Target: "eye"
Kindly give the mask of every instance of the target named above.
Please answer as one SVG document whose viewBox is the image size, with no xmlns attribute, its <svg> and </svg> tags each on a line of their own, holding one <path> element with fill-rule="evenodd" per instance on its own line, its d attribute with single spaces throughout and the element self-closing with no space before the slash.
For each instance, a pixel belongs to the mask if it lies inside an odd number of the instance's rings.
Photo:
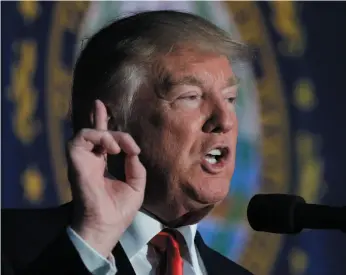
<svg viewBox="0 0 346 275">
<path fill-rule="evenodd" d="M 187 94 L 189 95 L 184 95 L 178 98 L 180 99 L 187 100 L 191 101 L 198 100 L 202 97 L 201 96 L 197 94 Z"/>
<path fill-rule="evenodd" d="M 236 103 L 236 97 L 229 97 L 231 98 L 227 98 L 227 101 L 232 104 Z"/>
<path fill-rule="evenodd" d="M 177 103 L 177 106 L 192 108 L 196 108 L 201 105 L 202 99 L 202 94 L 193 92 L 195 93 L 186 93 L 179 96 L 175 102 Z"/>
<path fill-rule="evenodd" d="M 228 89 L 227 93 L 224 94 L 225 98 L 228 102 L 232 104 L 236 104 L 237 97 L 238 93 L 238 85 L 234 86 L 233 86 L 229 88 Z"/>
<path fill-rule="evenodd" d="M 187 96 L 183 97 L 183 99 L 194 100 L 198 99 L 200 97 L 196 95 L 189 95 L 191 96 Z"/>
</svg>

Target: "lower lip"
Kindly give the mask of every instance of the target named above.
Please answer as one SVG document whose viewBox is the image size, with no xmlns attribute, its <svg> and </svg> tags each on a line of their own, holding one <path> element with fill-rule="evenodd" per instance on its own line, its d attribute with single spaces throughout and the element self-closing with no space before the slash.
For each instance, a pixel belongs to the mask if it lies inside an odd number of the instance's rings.
<svg viewBox="0 0 346 275">
<path fill-rule="evenodd" d="M 214 164 L 208 162 L 204 157 L 201 163 L 202 169 L 208 173 L 213 174 L 217 174 L 221 172 L 224 168 L 226 165 L 226 159 L 223 159 L 218 162 Z"/>
</svg>

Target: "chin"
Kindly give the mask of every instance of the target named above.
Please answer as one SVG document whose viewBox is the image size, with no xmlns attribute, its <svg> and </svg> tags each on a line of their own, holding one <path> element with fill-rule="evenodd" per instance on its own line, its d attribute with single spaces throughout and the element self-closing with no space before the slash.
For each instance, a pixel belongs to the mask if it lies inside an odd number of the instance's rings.
<svg viewBox="0 0 346 275">
<path fill-rule="evenodd" d="M 224 200 L 227 196 L 229 192 L 230 184 L 230 179 L 211 178 L 207 178 L 209 179 L 200 180 L 197 185 L 193 185 L 190 192 L 191 198 L 198 203 L 204 205 L 215 205 L 219 203 Z"/>
</svg>

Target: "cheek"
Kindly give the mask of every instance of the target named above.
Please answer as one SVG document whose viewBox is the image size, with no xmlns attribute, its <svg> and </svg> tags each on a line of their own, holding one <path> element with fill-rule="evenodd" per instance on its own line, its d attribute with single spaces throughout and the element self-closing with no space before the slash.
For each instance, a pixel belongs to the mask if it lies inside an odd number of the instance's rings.
<svg viewBox="0 0 346 275">
<path fill-rule="evenodd" d="M 165 120 L 165 125 L 163 126 L 165 129 L 165 138 L 173 144 L 177 145 L 179 151 L 183 154 L 189 152 L 192 147 L 198 140 L 201 133 L 202 125 L 202 117 L 199 112 L 175 112 L 167 116 Z"/>
<path fill-rule="evenodd" d="M 238 119 L 236 114 L 234 114 L 234 128 L 233 132 L 235 140 L 237 140 L 238 134 Z"/>
<path fill-rule="evenodd" d="M 179 128 L 179 123 L 176 123 L 176 119 L 168 119 L 162 111 L 159 110 L 150 114 L 146 117 L 143 116 L 140 120 L 139 127 L 137 125 L 136 136 L 145 158 L 156 165 L 162 166 L 166 166 L 175 161 L 181 150 L 181 146 L 184 139 L 186 139 L 186 135 Z M 180 125 L 180 127 L 184 125 Z"/>
<path fill-rule="evenodd" d="M 192 148 L 198 139 L 198 136 L 201 132 L 201 125 L 204 119 L 200 112 L 190 111 L 185 110 L 183 111 L 174 110 L 169 106 L 165 106 L 157 104 L 154 106 L 147 106 L 146 108 L 141 109 L 141 116 L 136 117 L 131 128 L 131 132 L 136 134 L 133 136 L 142 150 L 142 153 L 146 155 L 146 158 L 150 159 L 156 163 L 161 161 L 166 163 L 170 163 L 180 161 L 191 152 Z"/>
<path fill-rule="evenodd" d="M 234 116 L 234 124 L 233 126 L 231 140 L 232 138 L 232 147 L 234 148 L 232 148 L 234 152 L 233 155 L 233 164 L 235 161 L 236 155 L 236 151 L 238 135 L 238 120 L 235 114 Z"/>
<path fill-rule="evenodd" d="M 167 119 L 162 127 L 162 139 L 159 141 L 162 142 L 162 148 L 164 152 L 171 161 L 175 163 L 181 161 L 190 151 L 191 146 L 194 141 L 193 135 L 191 130 L 191 126 L 187 120 L 179 120 L 176 118 L 171 119 Z"/>
<path fill-rule="evenodd" d="M 199 118 L 190 114 L 175 112 L 170 112 L 168 113 L 162 113 L 161 122 L 157 131 L 161 132 L 158 142 L 162 151 L 160 153 L 166 156 L 166 161 L 178 169 L 178 167 L 187 167 L 190 160 L 190 155 L 196 150 L 195 145 L 198 140 L 199 135 L 201 131 L 200 123 L 199 122 Z"/>
<path fill-rule="evenodd" d="M 233 126 L 232 133 L 236 138 L 238 134 L 238 120 L 237 116 L 235 112 L 233 112 L 232 115 Z"/>
<path fill-rule="evenodd" d="M 141 155 L 148 161 L 153 161 L 158 155 L 159 157 L 160 146 L 159 142 L 162 138 L 162 133 L 160 132 L 162 121 L 160 117 L 155 114 L 145 113 L 145 110 L 142 110 L 141 115 L 132 120 L 130 127 L 130 133 L 133 137 L 141 149 Z"/>
</svg>

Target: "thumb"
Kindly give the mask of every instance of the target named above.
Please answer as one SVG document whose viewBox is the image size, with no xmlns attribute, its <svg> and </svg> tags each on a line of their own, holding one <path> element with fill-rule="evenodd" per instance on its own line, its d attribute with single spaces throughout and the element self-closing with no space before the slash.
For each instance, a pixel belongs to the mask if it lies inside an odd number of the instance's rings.
<svg viewBox="0 0 346 275">
<path fill-rule="evenodd" d="M 138 155 L 126 155 L 125 160 L 125 170 L 126 182 L 134 189 L 139 192 L 143 192 L 145 188 L 146 180 L 146 170 L 142 163 L 140 161 Z"/>
</svg>

